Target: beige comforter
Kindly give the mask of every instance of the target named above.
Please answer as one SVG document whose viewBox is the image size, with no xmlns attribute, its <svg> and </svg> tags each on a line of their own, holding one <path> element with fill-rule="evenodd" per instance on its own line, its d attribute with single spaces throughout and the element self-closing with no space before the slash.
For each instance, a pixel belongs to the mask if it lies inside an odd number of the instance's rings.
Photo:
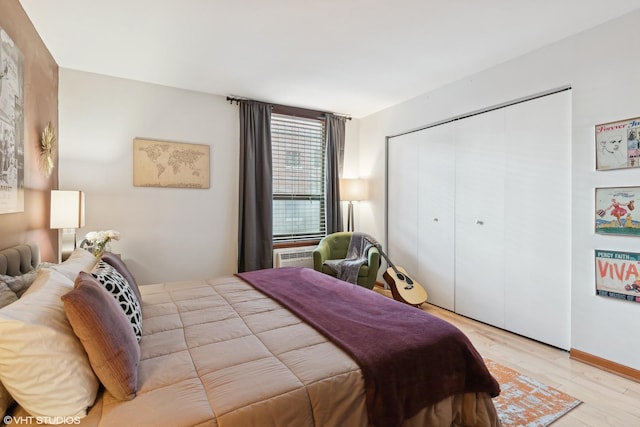
<svg viewBox="0 0 640 427">
<path fill-rule="evenodd" d="M 224 278 L 142 286 L 143 306 L 143 337 L 140 344 L 142 356 L 139 368 L 139 393 L 132 401 L 117 401 L 107 392 L 102 393 L 80 425 L 87 426 L 364 426 L 368 424 L 362 375 L 357 365 L 342 351 L 287 310 L 235 276 Z M 485 393 L 471 393 L 452 397 L 422 411 L 403 425 L 409 426 L 493 426 L 499 424 L 491 398 Z M 29 416 L 22 409 L 18 408 L 14 417 Z"/>
</svg>

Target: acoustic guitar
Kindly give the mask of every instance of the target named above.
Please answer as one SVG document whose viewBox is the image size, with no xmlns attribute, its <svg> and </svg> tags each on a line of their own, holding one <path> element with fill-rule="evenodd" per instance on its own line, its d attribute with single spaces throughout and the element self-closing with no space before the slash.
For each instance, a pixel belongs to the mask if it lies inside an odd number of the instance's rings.
<svg viewBox="0 0 640 427">
<path fill-rule="evenodd" d="M 383 277 L 391 289 L 392 295 L 395 300 L 400 301 L 413 306 L 419 306 L 427 300 L 428 296 L 424 288 L 410 277 L 402 267 L 396 267 L 388 258 L 385 253 L 381 251 L 381 252 L 389 266 L 383 274 Z"/>
</svg>

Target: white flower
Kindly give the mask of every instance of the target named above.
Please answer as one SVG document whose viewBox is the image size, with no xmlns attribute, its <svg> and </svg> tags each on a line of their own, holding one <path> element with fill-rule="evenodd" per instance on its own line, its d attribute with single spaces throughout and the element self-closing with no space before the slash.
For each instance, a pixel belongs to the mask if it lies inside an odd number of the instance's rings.
<svg viewBox="0 0 640 427">
<path fill-rule="evenodd" d="M 86 234 L 85 238 L 87 241 L 94 242 L 98 240 L 98 232 L 93 231 Z"/>
<path fill-rule="evenodd" d="M 105 250 L 108 242 L 112 240 L 120 240 L 120 232 L 113 230 L 107 230 L 105 231 L 93 231 L 86 234 L 85 239 L 86 242 L 90 243 L 87 248 L 98 258 Z M 85 247 L 82 244 L 81 247 Z"/>
<path fill-rule="evenodd" d="M 86 234 L 85 239 L 93 243 L 105 243 L 111 240 L 120 240 L 120 232 L 113 230 L 107 230 L 105 231 L 96 231 L 90 232 Z"/>
<path fill-rule="evenodd" d="M 105 233 L 107 238 L 113 240 L 119 240 L 120 236 L 120 234 L 118 231 L 112 230 L 107 230 Z"/>
</svg>

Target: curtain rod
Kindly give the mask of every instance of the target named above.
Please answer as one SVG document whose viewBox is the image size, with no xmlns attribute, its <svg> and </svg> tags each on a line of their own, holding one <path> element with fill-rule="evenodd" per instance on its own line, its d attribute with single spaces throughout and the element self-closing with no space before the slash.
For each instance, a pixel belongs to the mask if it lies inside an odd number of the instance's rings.
<svg viewBox="0 0 640 427">
<path fill-rule="evenodd" d="M 351 116 L 342 115 L 324 111 L 308 109 L 306 108 L 289 106 L 278 104 L 266 103 L 272 105 L 272 107 L 278 107 L 286 109 L 293 109 L 302 110 L 310 113 L 325 114 L 332 114 L 338 116 L 343 117 L 347 120 L 352 120 Z M 240 101 L 255 101 L 251 99 L 227 96 L 226 99 L 230 104 L 237 103 L 238 105 Z M 261 102 L 263 101 L 258 101 Z"/>
</svg>

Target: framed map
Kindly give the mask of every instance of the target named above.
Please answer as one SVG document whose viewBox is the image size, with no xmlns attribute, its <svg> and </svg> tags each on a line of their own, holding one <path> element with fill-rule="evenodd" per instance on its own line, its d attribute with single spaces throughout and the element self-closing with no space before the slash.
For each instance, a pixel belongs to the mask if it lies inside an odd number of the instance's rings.
<svg viewBox="0 0 640 427">
<path fill-rule="evenodd" d="M 210 175 L 209 171 L 210 163 L 210 149 L 208 145 L 173 142 L 135 138 L 133 142 L 133 174 L 134 186 L 147 187 L 186 188 L 207 189 L 210 185 Z"/>
</svg>

